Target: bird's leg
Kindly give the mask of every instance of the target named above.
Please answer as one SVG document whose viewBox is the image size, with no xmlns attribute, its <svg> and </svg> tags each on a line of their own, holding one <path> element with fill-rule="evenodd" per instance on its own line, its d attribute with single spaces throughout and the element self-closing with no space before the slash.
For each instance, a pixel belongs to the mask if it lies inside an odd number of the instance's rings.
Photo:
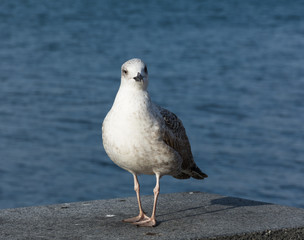
<svg viewBox="0 0 304 240">
<path fill-rule="evenodd" d="M 141 204 L 140 195 L 140 186 L 138 182 L 137 175 L 135 174 L 133 174 L 134 180 L 134 189 L 136 193 L 138 202 L 139 210 L 139 214 L 138 216 L 122 220 L 125 222 L 135 223 L 142 220 L 146 220 L 149 219 L 145 214 L 143 211 Z"/>
<path fill-rule="evenodd" d="M 160 183 L 159 185 L 160 175 L 158 174 L 156 174 L 156 185 L 153 191 L 154 193 L 154 201 L 152 214 L 150 218 L 146 219 L 144 219 L 135 223 L 133 223 L 139 226 L 143 226 L 152 227 L 156 226 L 156 207 L 159 193 L 160 189 Z"/>
</svg>

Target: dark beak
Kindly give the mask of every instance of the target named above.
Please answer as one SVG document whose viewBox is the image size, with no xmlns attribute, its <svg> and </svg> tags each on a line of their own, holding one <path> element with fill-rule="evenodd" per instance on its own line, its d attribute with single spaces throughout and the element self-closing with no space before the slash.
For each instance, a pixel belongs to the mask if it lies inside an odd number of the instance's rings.
<svg viewBox="0 0 304 240">
<path fill-rule="evenodd" d="M 138 72 L 137 76 L 133 78 L 135 79 L 133 80 L 139 81 L 143 81 L 143 76 Z"/>
</svg>

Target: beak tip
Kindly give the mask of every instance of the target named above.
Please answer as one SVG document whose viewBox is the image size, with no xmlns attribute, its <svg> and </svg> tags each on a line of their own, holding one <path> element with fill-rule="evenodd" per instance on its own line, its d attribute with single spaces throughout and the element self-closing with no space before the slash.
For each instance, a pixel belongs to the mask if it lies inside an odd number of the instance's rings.
<svg viewBox="0 0 304 240">
<path fill-rule="evenodd" d="M 137 76 L 133 78 L 134 80 L 139 81 L 143 81 L 143 76 L 138 72 Z"/>
</svg>

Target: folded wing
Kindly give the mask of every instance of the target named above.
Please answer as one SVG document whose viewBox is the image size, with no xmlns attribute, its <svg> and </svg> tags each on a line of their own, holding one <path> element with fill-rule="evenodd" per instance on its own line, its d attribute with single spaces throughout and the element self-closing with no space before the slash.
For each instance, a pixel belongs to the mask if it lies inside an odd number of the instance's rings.
<svg viewBox="0 0 304 240">
<path fill-rule="evenodd" d="M 181 157 L 183 161 L 181 168 L 181 172 L 173 177 L 180 179 L 186 179 L 192 177 L 198 179 L 203 179 L 209 177 L 199 169 L 195 163 L 193 157 L 190 144 L 184 127 L 180 119 L 173 113 L 159 106 L 157 106 L 162 117 L 164 121 L 165 127 L 163 131 L 163 141 L 169 146 L 175 150 Z"/>
</svg>

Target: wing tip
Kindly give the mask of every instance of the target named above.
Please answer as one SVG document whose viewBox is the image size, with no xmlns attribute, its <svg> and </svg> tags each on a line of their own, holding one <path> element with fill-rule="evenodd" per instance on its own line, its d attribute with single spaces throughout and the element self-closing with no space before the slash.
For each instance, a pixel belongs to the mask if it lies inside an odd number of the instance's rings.
<svg viewBox="0 0 304 240">
<path fill-rule="evenodd" d="M 192 172 L 191 177 L 192 177 L 196 179 L 203 179 L 208 177 L 208 175 L 204 173 L 195 165 L 191 170 L 192 171 L 191 174 Z"/>
</svg>

